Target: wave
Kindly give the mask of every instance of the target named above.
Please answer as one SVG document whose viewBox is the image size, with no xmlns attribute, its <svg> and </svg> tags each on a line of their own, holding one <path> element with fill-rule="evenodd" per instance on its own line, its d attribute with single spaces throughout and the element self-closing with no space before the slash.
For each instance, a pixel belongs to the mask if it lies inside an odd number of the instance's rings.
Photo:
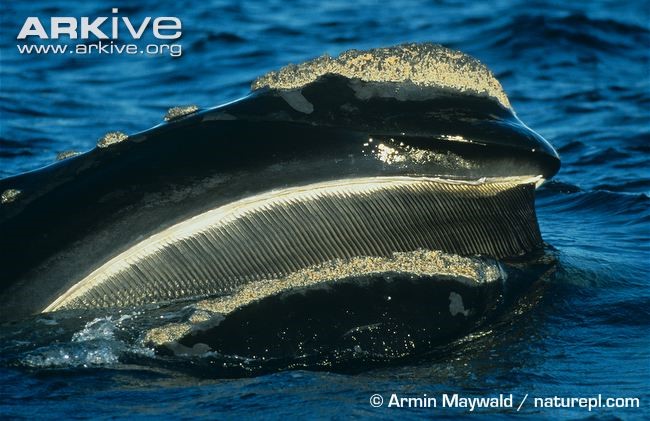
<svg viewBox="0 0 650 421">
<path fill-rule="evenodd" d="M 20 364 L 28 367 L 47 368 L 58 368 L 104 366 L 117 364 L 123 355 L 129 353 L 144 356 L 153 357 L 153 351 L 147 348 L 128 344 L 116 336 L 116 332 L 122 328 L 125 321 L 133 317 L 130 315 L 123 315 L 119 317 L 108 316 L 94 319 L 86 323 L 83 328 L 73 333 L 70 341 L 58 342 L 40 347 L 26 353 L 20 360 Z M 55 320 L 47 320 L 46 325 L 54 326 L 58 324 Z"/>
<path fill-rule="evenodd" d="M 572 213 L 596 213 L 600 216 L 604 215 L 634 217 L 626 221 L 630 224 L 638 223 L 644 224 L 650 212 L 650 197 L 645 193 L 634 193 L 622 191 L 616 191 L 601 189 L 597 189 L 586 191 L 575 185 L 556 180 L 544 184 L 537 192 L 537 203 L 543 212 L 550 210 L 557 212 Z M 623 190 L 630 189 L 632 182 L 619 186 L 614 186 L 615 189 Z M 640 183 L 649 183 L 643 179 Z"/>
<path fill-rule="evenodd" d="M 532 45 L 544 44 L 551 45 L 556 49 L 569 47 L 610 52 L 618 52 L 622 48 L 628 47 L 637 51 L 641 45 L 647 45 L 650 39 L 650 31 L 643 27 L 628 23 L 624 23 L 611 19 L 602 19 L 592 18 L 584 14 L 575 13 L 563 17 L 529 14 L 516 15 L 496 28 L 491 29 L 490 44 L 494 47 L 525 51 Z"/>
</svg>

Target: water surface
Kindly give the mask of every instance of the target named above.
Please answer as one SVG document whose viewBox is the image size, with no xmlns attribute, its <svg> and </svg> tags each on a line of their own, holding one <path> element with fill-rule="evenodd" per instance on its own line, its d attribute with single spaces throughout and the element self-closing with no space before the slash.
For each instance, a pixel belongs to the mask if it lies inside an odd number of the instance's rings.
<svg viewBox="0 0 650 421">
<path fill-rule="evenodd" d="M 650 259 L 649 161 L 650 143 L 650 6 L 647 1 L 546 2 L 509 0 L 468 4 L 459 1 L 413 2 L 346 1 L 188 2 L 143 1 L 119 9 L 133 18 L 167 15 L 183 19 L 183 56 L 22 56 L 17 53 L 15 37 L 26 16 L 106 16 L 115 3 L 92 0 L 73 6 L 67 2 L 37 1 L 4 3 L 0 39 L 0 178 L 52 164 L 59 151 L 89 150 L 106 131 L 137 132 L 160 122 L 168 106 L 191 104 L 210 107 L 245 95 L 253 78 L 267 71 L 327 53 L 420 41 L 433 41 L 471 54 L 487 64 L 500 80 L 521 120 L 555 144 L 563 160 L 562 171 L 539 191 L 537 205 L 543 238 L 556 249 L 559 262 L 556 276 L 532 285 L 505 315 L 472 335 L 412 360 L 355 369 L 354 373 L 302 370 L 290 370 L 241 379 L 220 379 L 156 362 L 152 352 L 125 339 L 137 314 L 114 315 L 66 326 L 44 318 L 29 325 L 2 326 L 0 412 L 12 417 L 125 417 L 129 416 L 248 417 L 261 414 L 338 417 L 355 416 L 416 417 L 426 415 L 457 417 L 463 410 L 372 409 L 368 401 L 371 394 L 414 396 L 459 393 L 465 396 L 515 395 L 587 397 L 595 395 L 641 398 L 641 409 L 587 411 L 583 408 L 542 410 L 525 403 L 522 412 L 539 417 L 583 418 L 608 415 L 631 419 L 650 416 L 650 292 L 646 268 Z M 514 410 L 480 410 L 504 418 L 514 416 Z"/>
</svg>

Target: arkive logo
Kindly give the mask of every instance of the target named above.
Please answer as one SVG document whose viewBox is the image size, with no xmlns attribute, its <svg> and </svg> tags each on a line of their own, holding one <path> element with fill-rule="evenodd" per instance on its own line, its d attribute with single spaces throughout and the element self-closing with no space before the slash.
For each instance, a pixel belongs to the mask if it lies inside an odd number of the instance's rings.
<svg viewBox="0 0 650 421">
<path fill-rule="evenodd" d="M 151 25 L 152 17 L 145 17 L 140 23 L 134 23 L 128 16 L 111 16 L 110 21 L 110 38 L 103 28 L 110 17 L 98 17 L 91 21 L 89 17 L 50 17 L 49 35 L 39 17 L 27 17 L 17 37 L 19 40 L 34 36 L 43 39 L 57 39 L 63 35 L 67 36 L 71 39 L 90 39 L 91 34 L 98 39 L 117 39 L 122 35 L 129 35 L 134 39 L 140 39 L 147 29 L 151 29 L 154 37 L 158 39 L 178 39 L 182 34 L 182 21 L 176 17 L 155 17 Z M 119 8 L 112 8 L 113 15 L 119 13 Z M 124 28 L 121 28 L 123 22 Z"/>
<path fill-rule="evenodd" d="M 133 19 L 127 16 L 119 16 L 119 8 L 111 8 L 112 16 L 89 17 L 85 16 L 81 17 L 63 16 L 50 17 L 48 22 L 44 19 L 32 16 L 26 18 L 16 38 L 23 44 L 17 45 L 20 54 L 79 54 L 83 55 L 92 54 L 153 54 L 158 55 L 166 53 L 173 57 L 181 56 L 181 44 L 148 44 L 144 46 L 139 46 L 128 42 L 142 39 L 145 34 L 150 34 L 157 40 L 173 41 L 179 39 L 182 35 L 182 23 L 180 18 L 172 16 L 151 17 L 147 16 L 141 19 Z M 74 45 L 51 44 L 52 40 L 63 42 L 71 40 L 81 40 L 81 43 Z M 50 44 L 43 45 L 43 40 L 50 40 Z M 25 43 L 40 41 L 32 46 Z"/>
</svg>

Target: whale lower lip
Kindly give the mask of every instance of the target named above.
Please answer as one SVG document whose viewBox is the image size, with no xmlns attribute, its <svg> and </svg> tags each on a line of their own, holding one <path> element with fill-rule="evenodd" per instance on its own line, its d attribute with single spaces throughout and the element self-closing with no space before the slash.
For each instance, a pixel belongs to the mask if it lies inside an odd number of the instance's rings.
<svg viewBox="0 0 650 421">
<path fill-rule="evenodd" d="M 357 258 L 390 258 L 396 253 L 435 251 L 462 256 L 486 256 L 499 259 L 522 255 L 541 248 L 542 242 L 534 211 L 534 188 L 559 170 L 559 160 L 551 145 L 517 119 L 499 85 L 487 69 L 441 47 L 411 45 L 369 54 L 375 58 L 403 51 L 412 59 L 441 56 L 443 68 L 471 72 L 441 79 L 422 85 L 422 79 L 404 80 L 379 72 L 377 80 L 369 80 L 347 68 L 360 57 L 349 57 L 338 64 L 326 63 L 325 73 L 300 85 L 271 86 L 286 75 L 275 76 L 246 98 L 211 110 L 197 111 L 196 107 L 178 107 L 168 114 L 168 122 L 132 136 L 113 131 L 102 138 L 95 149 L 32 172 L 0 180 L 0 266 L 4 272 L 0 292 L 0 319 L 8 320 L 43 311 L 133 306 L 227 294 L 253 283 L 281 279 L 328 264 L 344 264 Z M 457 85 L 475 80 L 484 81 L 461 89 Z M 313 70 L 323 63 L 306 66 Z"/>
<path fill-rule="evenodd" d="M 173 352 L 178 355 L 203 355 L 207 352 L 255 359 L 302 358 L 306 355 L 340 349 L 350 349 L 372 355 L 392 358 L 409 354 L 414 348 L 451 339 L 468 330 L 497 307 L 508 275 L 502 265 L 494 259 L 462 257 L 439 252 L 421 251 L 396 253 L 389 257 L 357 258 L 305 270 L 288 277 L 265 282 L 252 283 L 229 295 L 199 301 L 186 309 L 192 314 L 184 321 L 163 324 L 147 331 L 143 341 L 163 353 Z"/>
</svg>

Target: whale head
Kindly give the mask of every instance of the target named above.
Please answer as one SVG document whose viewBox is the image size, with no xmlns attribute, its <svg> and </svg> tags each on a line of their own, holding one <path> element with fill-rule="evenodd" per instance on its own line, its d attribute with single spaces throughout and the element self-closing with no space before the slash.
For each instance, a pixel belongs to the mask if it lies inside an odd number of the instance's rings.
<svg viewBox="0 0 650 421">
<path fill-rule="evenodd" d="M 179 301 L 200 301 L 201 322 L 226 320 L 195 336 L 191 324 L 149 332 L 152 343 L 207 343 L 217 349 L 244 321 L 262 320 L 279 311 L 287 317 L 273 326 L 308 319 L 318 307 L 320 325 L 327 324 L 323 314 L 336 314 L 337 322 L 330 325 L 334 337 L 369 324 L 378 313 L 402 317 L 410 302 L 433 306 L 426 311 L 428 323 L 444 312 L 445 332 L 474 323 L 507 276 L 507 263 L 539 251 L 543 245 L 534 209 L 534 189 L 559 171 L 560 160 L 553 146 L 519 120 L 499 82 L 483 64 L 465 54 L 432 44 L 408 44 L 395 47 L 345 52 L 336 58 L 324 57 L 271 72 L 254 81 L 251 95 L 228 104 L 203 111 L 191 106 L 171 109 L 163 124 L 136 134 L 108 133 L 90 152 L 76 155 L 39 170 L 0 180 L 0 191 L 19 192 L 0 205 L 0 265 L 4 272 L 0 295 L 3 320 L 43 312 L 141 306 Z M 359 305 L 355 317 L 347 310 L 353 301 Z M 432 301 L 419 299 L 432 294 L 438 297 Z M 416 289 L 413 280 L 425 280 Z M 386 305 L 386 296 L 397 299 Z"/>
</svg>

